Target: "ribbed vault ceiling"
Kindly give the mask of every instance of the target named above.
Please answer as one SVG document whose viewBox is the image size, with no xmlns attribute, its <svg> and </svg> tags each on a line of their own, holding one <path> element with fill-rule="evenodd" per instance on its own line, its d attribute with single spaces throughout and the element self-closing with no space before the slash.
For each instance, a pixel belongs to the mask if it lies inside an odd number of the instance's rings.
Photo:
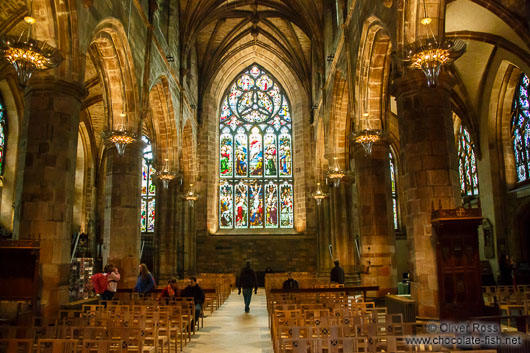
<svg viewBox="0 0 530 353">
<path fill-rule="evenodd" d="M 310 86 L 310 79 L 312 52 L 316 53 L 316 59 L 321 61 L 322 44 L 321 29 L 322 0 L 180 0 L 180 27 L 184 58 L 189 57 L 192 46 L 196 44 L 201 91 L 205 89 L 214 73 L 231 58 L 249 47 L 255 48 L 257 58 L 260 51 L 266 50 L 272 52 L 292 70 L 308 91 Z"/>
</svg>

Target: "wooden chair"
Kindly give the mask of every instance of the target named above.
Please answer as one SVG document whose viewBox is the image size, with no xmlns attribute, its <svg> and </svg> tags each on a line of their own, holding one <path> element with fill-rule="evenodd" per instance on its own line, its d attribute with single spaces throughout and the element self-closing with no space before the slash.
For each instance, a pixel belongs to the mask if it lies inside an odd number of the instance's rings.
<svg viewBox="0 0 530 353">
<path fill-rule="evenodd" d="M 39 339 L 37 342 L 37 348 L 36 353 L 76 353 L 76 351 L 78 340 L 74 339 Z"/>
<path fill-rule="evenodd" d="M 33 346 L 34 340 L 26 338 L 27 339 L 10 339 L 2 338 L 0 341 L 0 352 L 9 353 L 33 353 Z"/>
<path fill-rule="evenodd" d="M 122 340 L 98 340 L 84 339 L 81 344 L 81 348 L 77 353 L 108 353 L 106 352 L 115 353 L 122 353 L 127 351 Z"/>
</svg>

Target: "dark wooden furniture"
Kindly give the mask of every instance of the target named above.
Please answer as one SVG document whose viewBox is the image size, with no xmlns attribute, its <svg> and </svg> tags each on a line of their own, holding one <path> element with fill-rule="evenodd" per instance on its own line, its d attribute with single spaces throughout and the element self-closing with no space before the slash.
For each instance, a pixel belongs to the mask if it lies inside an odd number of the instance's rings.
<svg viewBox="0 0 530 353">
<path fill-rule="evenodd" d="M 36 313 L 38 309 L 39 277 L 39 259 L 40 249 L 39 242 L 34 240 L 4 240 L 0 242 L 0 284 L 0 299 L 11 301 L 25 301 L 30 303 L 33 312 Z"/>
<path fill-rule="evenodd" d="M 433 237 L 436 245 L 437 267 L 439 291 L 439 299 L 440 319 L 464 320 L 474 316 L 481 316 L 484 312 L 484 304 L 482 295 L 481 272 L 478 243 L 478 226 L 482 224 L 481 210 L 476 208 L 467 209 L 461 207 L 454 209 L 442 209 L 432 212 Z"/>
<path fill-rule="evenodd" d="M 348 286 L 350 287 L 336 288 L 309 288 L 287 289 L 271 289 L 270 293 L 288 294 L 289 293 L 322 293 L 339 292 L 343 292 L 347 294 L 353 294 L 362 292 L 365 300 L 366 300 L 366 291 L 378 291 L 380 286 Z"/>
</svg>

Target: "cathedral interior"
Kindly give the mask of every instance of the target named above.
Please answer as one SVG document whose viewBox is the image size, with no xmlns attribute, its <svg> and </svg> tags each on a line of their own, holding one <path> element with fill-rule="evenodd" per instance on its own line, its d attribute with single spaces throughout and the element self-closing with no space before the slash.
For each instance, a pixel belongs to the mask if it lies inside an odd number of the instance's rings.
<svg viewBox="0 0 530 353">
<path fill-rule="evenodd" d="M 518 315 L 516 331 L 525 336 L 530 322 L 530 3 L 526 0 L 1 0 L 0 7 L 0 258 L 3 288 L 0 292 L 0 325 L 44 316 L 55 317 L 60 311 L 99 301 L 91 286 L 90 277 L 111 263 L 121 272 L 117 295 L 137 284 L 139 264 L 145 264 L 161 289 L 173 277 L 180 281 L 195 276 L 217 294 L 237 275 L 249 260 L 270 304 L 276 282 L 290 271 L 303 287 L 325 287 L 336 259 L 346 275 L 339 288 L 356 288 L 380 307 L 413 309 L 413 321 L 497 317 L 502 327 L 511 327 L 502 316 Z M 300 352 L 294 348 L 284 349 L 282 338 L 271 325 L 274 352 Z M 238 300 L 233 291 L 230 298 L 216 297 L 218 306 L 226 300 Z M 276 321 L 271 305 L 263 315 Z M 204 318 L 204 327 L 217 316 L 214 312 Z M 184 352 L 203 352 L 188 345 Z M 312 352 L 336 352 L 330 347 Z"/>
</svg>

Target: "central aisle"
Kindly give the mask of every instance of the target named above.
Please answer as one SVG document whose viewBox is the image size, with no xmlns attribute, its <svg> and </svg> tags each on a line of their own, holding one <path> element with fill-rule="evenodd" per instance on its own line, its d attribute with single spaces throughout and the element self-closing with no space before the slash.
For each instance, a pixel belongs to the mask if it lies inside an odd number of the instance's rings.
<svg viewBox="0 0 530 353">
<path fill-rule="evenodd" d="M 266 305 L 266 301 L 264 289 L 258 289 L 258 295 L 253 294 L 249 314 L 244 313 L 243 296 L 234 291 L 220 309 L 215 312 L 204 319 L 204 327 L 193 336 L 192 340 L 184 349 L 183 353 L 221 353 L 225 352 L 230 353 L 272 353 L 273 351 L 268 325 L 268 319 Z"/>
</svg>

